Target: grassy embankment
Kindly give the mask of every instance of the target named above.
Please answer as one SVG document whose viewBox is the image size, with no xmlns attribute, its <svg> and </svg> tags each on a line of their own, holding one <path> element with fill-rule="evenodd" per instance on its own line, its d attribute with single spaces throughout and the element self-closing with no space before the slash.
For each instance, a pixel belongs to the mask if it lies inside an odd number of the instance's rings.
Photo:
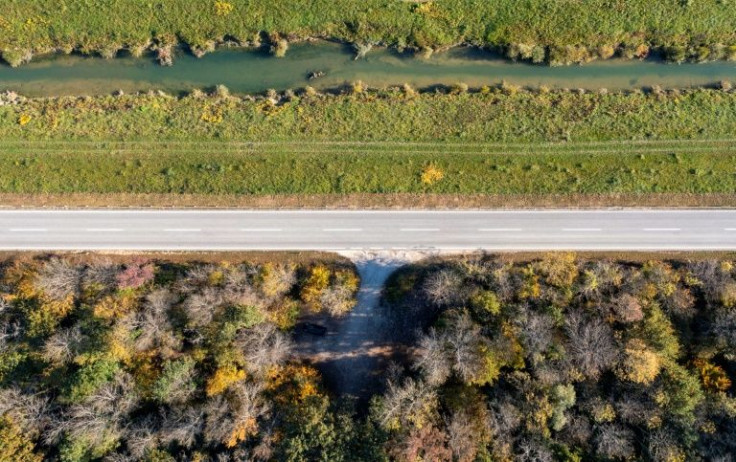
<svg viewBox="0 0 736 462">
<path fill-rule="evenodd" d="M 655 94 L 580 94 L 568 92 L 518 92 L 509 88 L 484 94 L 416 94 L 398 91 L 330 96 L 301 96 L 280 104 L 225 96 L 201 97 L 132 96 L 27 100 L 16 105 L 0 107 L 0 192 L 4 205 L 51 205 L 72 202 L 76 205 L 218 205 L 285 206 L 341 204 L 359 206 L 604 205 L 733 205 L 736 186 L 736 93 L 719 90 L 701 90 Z"/>
<path fill-rule="evenodd" d="M 461 43 L 489 46 L 507 51 L 510 57 L 561 64 L 611 57 L 615 53 L 631 58 L 644 56 L 652 49 L 663 50 L 672 61 L 736 58 L 736 11 L 732 2 L 719 0 L 657 0 L 648 2 L 596 0 L 573 2 L 566 0 L 446 0 L 433 2 L 366 0 L 317 0 L 212 0 L 197 2 L 186 0 L 167 0 L 152 2 L 133 0 L 104 1 L 68 0 L 5 0 L 0 15 L 0 51 L 7 62 L 17 66 L 30 59 L 34 53 L 53 51 L 97 53 L 110 58 L 123 48 L 137 54 L 150 48 L 163 50 L 163 58 L 168 58 L 168 47 L 184 41 L 197 54 L 212 50 L 216 43 L 228 40 L 246 44 L 271 43 L 277 55 L 285 52 L 289 41 L 313 37 L 323 37 L 361 44 L 377 43 L 418 49 L 425 52 Z"/>
</svg>

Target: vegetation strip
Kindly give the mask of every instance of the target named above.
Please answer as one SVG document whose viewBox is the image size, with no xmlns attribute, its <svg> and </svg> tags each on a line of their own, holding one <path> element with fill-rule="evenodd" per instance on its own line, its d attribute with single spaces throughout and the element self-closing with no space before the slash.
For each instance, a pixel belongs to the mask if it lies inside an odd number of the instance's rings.
<svg viewBox="0 0 736 462">
<path fill-rule="evenodd" d="M 283 0 L 276 4 L 268 0 L 215 0 L 193 3 L 188 0 L 167 0 L 147 4 L 134 0 L 95 3 L 93 8 L 84 0 L 71 0 L 51 5 L 47 0 L 6 0 L 0 20 L 0 49 L 3 59 L 12 65 L 19 65 L 30 59 L 34 53 L 55 50 L 95 53 L 112 58 L 123 47 L 138 55 L 151 48 L 157 50 L 162 63 L 171 63 L 171 46 L 184 41 L 197 56 L 212 51 L 218 42 L 257 45 L 266 42 L 275 56 L 283 56 L 288 51 L 288 42 L 313 37 L 323 37 L 355 43 L 357 55 L 364 55 L 375 44 L 414 48 L 426 55 L 433 49 L 466 43 L 503 49 L 510 58 L 557 64 L 583 62 L 598 57 L 607 58 L 617 54 L 631 58 L 646 56 L 652 47 L 664 50 L 669 58 L 678 61 L 687 59 L 704 60 L 736 57 L 736 24 L 731 3 L 719 0 L 664 0 L 612 3 L 606 0 L 571 2 L 563 0 L 502 0 L 491 2 L 480 0 L 415 1 L 349 0 L 331 1 Z"/>
<path fill-rule="evenodd" d="M 12 195 L 71 194 L 97 195 L 148 194 L 227 196 L 367 196 L 422 194 L 469 196 L 478 195 L 537 198 L 546 194 L 559 197 L 671 194 L 703 195 L 705 204 L 713 204 L 705 196 L 732 194 L 736 187 L 736 143 L 732 137 L 736 129 L 736 94 L 725 87 L 721 90 L 660 91 L 623 93 L 531 92 L 505 86 L 472 93 L 418 93 L 409 88 L 380 91 L 353 90 L 340 95 L 299 94 L 238 98 L 219 88 L 214 96 L 199 94 L 178 98 L 155 94 L 88 98 L 27 99 L 6 94 L 0 107 L 0 193 Z"/>
<path fill-rule="evenodd" d="M 398 269 L 386 286 L 382 329 L 402 342 L 391 347 L 408 353 L 375 379 L 383 387 L 366 395 L 362 405 L 322 381 L 320 371 L 303 360 L 310 340 L 325 335 L 325 327 L 306 318 L 292 331 L 297 316 L 322 311 L 324 321 L 352 309 L 358 281 L 353 266 L 326 256 L 300 262 L 274 253 L 243 262 L 234 254 L 160 256 L 102 255 L 5 255 L 0 274 L 0 460 L 19 461 L 142 460 L 146 462 L 184 460 L 315 460 L 377 462 L 506 460 L 539 461 L 622 460 L 640 461 L 727 460 L 736 452 L 735 388 L 736 372 L 736 267 L 730 254 L 684 254 L 580 255 L 558 253 L 492 256 L 476 254 L 446 259 L 436 258 Z"/>
</svg>

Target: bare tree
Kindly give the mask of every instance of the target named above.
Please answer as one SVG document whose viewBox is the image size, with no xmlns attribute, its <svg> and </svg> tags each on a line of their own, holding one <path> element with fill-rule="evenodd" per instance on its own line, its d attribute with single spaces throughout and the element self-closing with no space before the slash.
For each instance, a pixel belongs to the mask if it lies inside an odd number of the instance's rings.
<svg viewBox="0 0 736 462">
<path fill-rule="evenodd" d="M 341 316 L 347 314 L 356 304 L 352 291 L 348 288 L 340 286 L 329 287 L 322 292 L 320 296 L 320 304 L 331 316 Z"/>
<path fill-rule="evenodd" d="M 267 323 L 261 323 L 249 329 L 243 329 L 239 333 L 235 343 L 237 348 L 242 352 L 246 361 L 245 367 L 248 372 L 258 377 L 262 377 L 272 367 L 283 363 L 291 357 L 293 348 L 293 341 L 289 337 L 279 330 L 273 324 Z"/>
<path fill-rule="evenodd" d="M 101 287 L 113 287 L 116 283 L 116 277 L 120 269 L 119 265 L 114 263 L 108 259 L 101 259 L 103 258 L 92 261 L 84 270 L 82 280 L 84 286 L 97 285 Z"/>
<path fill-rule="evenodd" d="M 69 364 L 79 352 L 84 338 L 78 324 L 70 328 L 61 329 L 46 340 L 43 350 L 43 357 L 45 360 L 55 364 Z"/>
<path fill-rule="evenodd" d="M 599 319 L 587 319 L 581 312 L 571 312 L 566 321 L 565 330 L 569 339 L 568 346 L 569 359 L 574 366 L 589 378 L 597 378 L 601 372 L 612 367 L 618 357 L 619 352 L 614 339 L 612 328 Z"/>
<path fill-rule="evenodd" d="M 377 409 L 376 408 L 378 421 L 384 428 L 390 429 L 395 428 L 406 428 L 410 426 L 422 426 L 433 420 L 436 411 L 438 398 L 436 390 L 423 382 L 408 378 L 401 385 L 394 379 L 390 379 L 387 384 L 387 389 Z"/>
<path fill-rule="evenodd" d="M 150 415 L 137 422 L 128 429 L 126 440 L 126 445 L 129 453 L 133 460 L 142 460 L 147 452 L 155 448 L 158 444 L 159 435 L 158 434 L 157 423 L 154 417 Z"/>
<path fill-rule="evenodd" d="M 221 306 L 224 301 L 221 291 L 217 288 L 211 287 L 206 287 L 199 293 L 195 293 L 188 296 L 185 300 L 182 306 L 189 321 L 194 325 L 199 326 L 203 326 L 208 324 L 212 321 L 215 309 Z"/>
<path fill-rule="evenodd" d="M 623 293 L 614 299 L 611 307 L 616 320 L 623 323 L 630 323 L 642 320 L 644 316 L 641 305 L 638 299 L 632 295 L 627 293 Z"/>
<path fill-rule="evenodd" d="M 452 414 L 447 420 L 448 445 L 452 451 L 455 462 L 470 462 L 474 461 L 480 444 L 482 444 L 481 436 L 477 430 L 476 425 L 466 411 L 462 410 Z"/>
<path fill-rule="evenodd" d="M 518 442 L 516 450 L 516 460 L 520 462 L 552 462 L 554 458 L 552 451 L 542 442 L 533 438 L 525 438 Z"/>
<path fill-rule="evenodd" d="M 597 453 L 602 456 L 609 459 L 617 459 L 628 460 L 635 455 L 634 440 L 634 433 L 620 425 L 608 424 L 599 427 L 594 441 Z"/>
<path fill-rule="evenodd" d="M 11 415 L 14 421 L 20 424 L 23 429 L 28 432 L 35 430 L 42 430 L 47 426 L 50 412 L 50 403 L 49 399 L 41 395 L 23 393 L 20 389 L 14 387 L 10 388 L 0 388 L 0 416 L 7 414 Z"/>
<path fill-rule="evenodd" d="M 528 356 L 529 356 L 536 362 L 549 347 L 551 345 L 553 336 L 554 322 L 549 315 L 532 312 L 531 311 L 521 323 L 521 334 L 520 338 Z"/>
<path fill-rule="evenodd" d="M 428 334 L 420 338 L 414 361 L 414 368 L 421 371 L 428 384 L 432 386 L 438 386 L 444 383 L 451 374 L 452 364 L 448 357 L 448 353 L 446 347 L 446 339 L 442 336 L 438 334 L 436 330 L 433 328 L 429 330 Z"/>
<path fill-rule="evenodd" d="M 140 333 L 135 340 L 135 348 L 139 351 L 145 351 L 154 348 L 158 348 L 166 358 L 181 347 L 181 342 L 174 334 L 168 312 L 176 300 L 176 296 L 167 289 L 156 289 L 147 296 L 142 310 L 136 314 L 135 324 Z"/>
<path fill-rule="evenodd" d="M 256 434 L 258 429 L 258 421 L 270 413 L 270 405 L 263 399 L 261 386 L 252 382 L 241 382 L 231 387 L 227 395 L 221 395 L 211 400 L 205 405 L 207 415 L 204 436 L 212 444 L 226 444 L 241 437 Z"/>
<path fill-rule="evenodd" d="M 203 433 L 205 424 L 205 411 L 200 405 L 189 406 L 175 407 L 168 411 L 163 413 L 163 420 L 161 434 L 161 439 L 163 443 L 170 444 L 175 442 L 186 448 L 191 448 L 194 444 L 199 436 Z"/>
<path fill-rule="evenodd" d="M 79 292 L 82 274 L 79 267 L 62 258 L 53 258 L 46 262 L 39 272 L 36 283 L 38 290 L 42 292 L 48 297 L 54 300 L 63 300 L 72 295 L 77 295 Z"/>
<path fill-rule="evenodd" d="M 479 380 L 486 370 L 487 364 L 486 358 L 483 351 L 488 350 L 483 345 L 488 342 L 481 334 L 479 325 L 478 327 L 466 313 L 462 313 L 454 319 L 450 327 L 446 329 L 443 336 L 446 341 L 455 373 L 465 382 L 474 382 Z"/>
<path fill-rule="evenodd" d="M 89 396 L 81 403 L 72 405 L 59 415 L 59 419 L 45 436 L 47 442 L 56 442 L 65 434 L 77 439 L 83 439 L 95 446 L 102 444 L 107 438 L 120 439 L 124 434 L 129 416 L 132 411 L 138 403 L 138 397 L 134 390 L 133 378 L 127 374 L 119 374 L 113 381 L 104 385 Z"/>
<path fill-rule="evenodd" d="M 448 306 L 458 301 L 462 280 L 456 271 L 452 269 L 443 269 L 430 274 L 424 282 L 423 290 L 429 301 L 438 306 Z"/>
</svg>

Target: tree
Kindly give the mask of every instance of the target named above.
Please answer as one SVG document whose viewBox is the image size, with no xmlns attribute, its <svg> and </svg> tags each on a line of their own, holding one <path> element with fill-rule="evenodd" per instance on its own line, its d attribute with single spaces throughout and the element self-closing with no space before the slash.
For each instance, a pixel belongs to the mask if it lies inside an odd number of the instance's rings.
<svg viewBox="0 0 736 462">
<path fill-rule="evenodd" d="M 136 289 L 153 280 L 155 271 L 155 265 L 146 259 L 137 258 L 125 265 L 123 270 L 117 274 L 116 278 L 117 284 L 119 289 Z"/>
<path fill-rule="evenodd" d="M 154 398 L 161 402 L 170 404 L 175 403 L 184 403 L 188 401 L 196 391 L 196 384 L 194 381 L 196 375 L 195 362 L 191 357 L 185 357 L 177 360 L 166 362 L 160 375 L 153 386 L 152 390 L 152 394 Z"/>
<path fill-rule="evenodd" d="M 373 409 L 379 424 L 387 430 L 397 430 L 410 427 L 421 428 L 435 420 L 438 403 L 437 391 L 424 382 L 408 378 L 403 383 L 399 383 L 391 378 L 387 383 L 387 389 L 380 401 Z"/>
<path fill-rule="evenodd" d="M 612 308 L 613 313 L 617 321 L 623 323 L 631 323 L 640 321 L 645 317 L 640 303 L 637 298 L 632 295 L 627 293 L 624 293 L 613 299 Z"/>
<path fill-rule="evenodd" d="M 644 341 L 635 338 L 628 341 L 624 350 L 624 353 L 619 372 L 619 376 L 635 383 L 647 385 L 651 383 L 658 375 L 662 367 L 660 357 L 646 345 Z"/>
<path fill-rule="evenodd" d="M 163 357 L 172 357 L 181 346 L 181 342 L 174 334 L 170 319 L 169 312 L 176 300 L 176 296 L 168 289 L 157 289 L 147 295 L 143 308 L 136 314 L 135 325 L 139 333 L 135 340 L 135 348 L 139 351 L 144 351 L 156 348 Z"/>
<path fill-rule="evenodd" d="M 43 456 L 34 452 L 34 444 L 27 434 L 23 432 L 23 429 L 18 425 L 7 414 L 0 417 L 0 461 L 15 462 L 42 462 Z"/>
<path fill-rule="evenodd" d="M 62 258 L 52 258 L 44 264 L 39 273 L 37 279 L 37 289 L 50 299 L 56 301 L 64 301 L 79 294 L 82 273 L 79 267 Z"/>
<path fill-rule="evenodd" d="M 164 412 L 161 433 L 161 441 L 166 444 L 176 443 L 186 448 L 192 448 L 198 437 L 203 433 L 205 424 L 205 412 L 202 406 L 196 404 L 188 406 L 176 406 Z"/>
<path fill-rule="evenodd" d="M 235 345 L 242 354 L 245 362 L 245 368 L 247 372 L 257 377 L 262 378 L 274 367 L 282 365 L 291 357 L 294 345 L 292 340 L 272 324 L 268 323 L 261 323 L 249 329 L 244 329 L 240 331 L 235 341 Z"/>
<path fill-rule="evenodd" d="M 425 295 L 430 302 L 439 306 L 448 306 L 458 302 L 462 281 L 460 275 L 453 269 L 446 268 L 435 272 L 429 275 L 425 280 L 423 286 L 423 290 Z"/>
<path fill-rule="evenodd" d="M 422 461 L 451 462 L 453 458 L 452 450 L 447 446 L 448 435 L 441 430 L 431 425 L 427 425 L 420 428 L 412 428 L 409 432 L 393 442 L 389 452 L 393 459 L 399 462 L 413 462 Z"/>
<path fill-rule="evenodd" d="M 43 359 L 57 365 L 64 365 L 70 363 L 80 351 L 82 343 L 84 339 L 79 324 L 69 328 L 61 329 L 46 340 L 43 350 Z"/>
<path fill-rule="evenodd" d="M 255 435 L 258 429 L 258 420 L 268 414 L 270 407 L 263 398 L 261 394 L 262 389 L 260 385 L 252 382 L 240 382 L 229 389 L 227 394 L 208 401 L 205 406 L 206 420 L 204 436 L 212 445 L 223 444 L 227 447 L 232 448 L 250 436 Z"/>
<path fill-rule="evenodd" d="M 575 311 L 570 313 L 566 321 L 565 329 L 568 339 L 567 348 L 570 362 L 588 378 L 597 378 L 605 370 L 610 368 L 619 356 L 611 328 L 600 320 L 596 318 L 588 320 L 581 312 Z"/>
<path fill-rule="evenodd" d="M 634 445 L 635 435 L 629 430 L 619 425 L 611 424 L 607 424 L 598 427 L 594 442 L 597 453 L 601 456 L 609 459 L 630 460 L 635 454 L 635 450 Z"/>
<path fill-rule="evenodd" d="M 428 333 L 420 338 L 415 355 L 414 364 L 414 368 L 421 371 L 425 379 L 430 386 L 438 386 L 443 384 L 451 374 L 452 363 L 448 357 L 446 349 L 446 340 L 443 336 L 438 334 L 436 330 L 432 328 Z"/>
</svg>

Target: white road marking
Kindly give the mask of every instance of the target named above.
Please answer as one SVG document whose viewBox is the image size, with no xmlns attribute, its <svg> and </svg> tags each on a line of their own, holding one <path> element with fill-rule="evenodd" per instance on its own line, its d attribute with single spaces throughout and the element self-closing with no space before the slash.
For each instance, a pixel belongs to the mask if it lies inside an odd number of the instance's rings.
<svg viewBox="0 0 736 462">
<path fill-rule="evenodd" d="M 679 228 L 644 228 L 644 231 L 649 232 L 670 232 L 681 231 L 681 229 Z"/>
<path fill-rule="evenodd" d="M 523 230 L 520 228 L 481 228 L 477 231 L 484 232 L 520 232 Z"/>
<path fill-rule="evenodd" d="M 13 228 L 8 231 L 12 232 L 47 232 L 48 230 L 44 228 Z"/>
<path fill-rule="evenodd" d="M 360 228 L 326 228 L 328 229 L 323 229 L 323 232 L 360 232 L 364 231 Z"/>
<path fill-rule="evenodd" d="M 178 232 L 185 233 L 190 232 L 192 233 L 199 232 L 203 231 L 200 229 L 164 229 L 165 232 Z"/>
<path fill-rule="evenodd" d="M 438 232 L 441 230 L 438 228 L 403 228 L 399 230 L 402 232 Z"/>
<path fill-rule="evenodd" d="M 736 228 L 726 228 L 723 230 L 731 232 L 736 231 Z"/>
<path fill-rule="evenodd" d="M 124 229 L 116 228 L 90 228 L 85 230 L 87 231 L 85 232 L 124 232 Z"/>
<path fill-rule="evenodd" d="M 563 228 L 563 231 L 568 232 L 599 232 L 603 230 L 600 228 Z"/>
<path fill-rule="evenodd" d="M 242 232 L 281 232 L 284 230 L 280 228 L 243 228 L 239 230 Z"/>
</svg>

